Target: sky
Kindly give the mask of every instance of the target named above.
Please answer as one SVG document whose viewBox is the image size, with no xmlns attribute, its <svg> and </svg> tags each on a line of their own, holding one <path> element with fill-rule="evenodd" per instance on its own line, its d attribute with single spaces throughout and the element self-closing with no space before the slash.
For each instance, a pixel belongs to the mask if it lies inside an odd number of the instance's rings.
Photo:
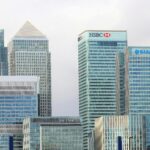
<svg viewBox="0 0 150 150">
<path fill-rule="evenodd" d="M 149 8 L 150 4 L 150 0 L 0 0 L 0 29 L 5 29 L 5 44 L 7 47 L 7 44 L 16 33 L 27 20 L 29 21 L 49 38 L 49 48 L 51 53 L 52 75 L 52 112 L 53 116 L 79 116 L 78 79 L 78 47 L 77 38 L 80 33 L 85 30 L 127 30 L 128 34 L 128 45 L 133 46 L 150 46 L 150 10 Z"/>
</svg>

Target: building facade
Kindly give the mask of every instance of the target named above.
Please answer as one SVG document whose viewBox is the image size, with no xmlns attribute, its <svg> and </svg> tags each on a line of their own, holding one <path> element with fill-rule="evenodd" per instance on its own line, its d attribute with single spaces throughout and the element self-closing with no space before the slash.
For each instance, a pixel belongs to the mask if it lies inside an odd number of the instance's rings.
<svg viewBox="0 0 150 150">
<path fill-rule="evenodd" d="M 9 145 L 8 142 L 9 137 L 12 136 L 13 138 L 14 146 L 14 150 L 22 150 L 23 141 L 22 126 L 23 119 L 26 117 L 32 117 L 30 116 L 37 117 L 38 115 L 38 111 L 39 91 L 39 77 L 31 76 L 1 76 L 0 79 L 0 140 L 0 149 L 4 150 L 8 150 Z"/>
<path fill-rule="evenodd" d="M 88 140 L 88 135 L 91 131 L 94 126 L 94 119 L 102 115 L 112 115 L 119 114 L 123 113 L 124 109 L 124 103 L 125 98 L 124 89 L 124 53 L 127 47 L 127 35 L 126 31 L 90 31 L 86 31 L 80 34 L 78 40 L 78 48 L 79 54 L 78 52 L 79 72 L 79 107 L 80 115 L 82 119 L 84 144 L 84 150 L 87 150 Z"/>
<path fill-rule="evenodd" d="M 51 69 L 50 62 L 50 57 L 48 41 L 47 37 L 44 35 L 29 22 L 26 22 L 24 25 L 13 38 L 9 44 L 8 43 L 9 65 L 9 74 L 12 75 L 35 75 L 40 77 L 40 92 L 39 111 L 39 115 L 42 116 L 50 116 L 51 114 L 51 72 L 50 67 Z"/>
<path fill-rule="evenodd" d="M 7 55 L 8 57 L 7 53 L 7 49 L 4 45 L 4 31 L 2 28 L 0 31 L 0 73 L 1 77 L 3 75 L 8 75 L 8 60 Z"/>
<path fill-rule="evenodd" d="M 141 115 L 145 116 L 146 122 L 146 127 L 145 125 L 146 131 L 146 150 L 150 149 L 150 125 L 149 127 L 150 120 L 150 116 L 149 118 L 150 112 L 150 47 L 140 47 L 136 46 L 134 47 L 129 47 L 127 52 L 125 56 L 126 62 L 125 68 L 126 76 L 126 113 L 132 115 Z"/>
<path fill-rule="evenodd" d="M 82 131 L 82 127 L 80 121 L 81 120 L 77 117 L 48 117 L 50 118 L 45 117 L 43 118 L 40 117 L 36 118 L 28 118 L 24 119 L 23 126 L 23 133 L 24 137 L 23 142 L 23 150 L 40 150 L 38 149 L 47 150 L 53 149 L 70 150 L 82 150 L 83 146 L 82 142 L 83 138 Z"/>
<path fill-rule="evenodd" d="M 95 130 L 93 128 L 91 132 L 88 136 L 88 150 L 95 150 Z"/>
<path fill-rule="evenodd" d="M 126 97 L 127 101 L 126 108 L 126 112 L 129 114 L 141 114 L 145 115 L 146 114 L 150 114 L 150 47 L 129 47 L 127 52 L 126 53 Z"/>
<path fill-rule="evenodd" d="M 103 116 L 95 120 L 95 150 L 116 150 L 118 146 L 118 142 L 116 138 L 121 137 L 122 141 L 122 149 L 124 150 L 128 150 L 132 149 L 137 150 L 145 150 L 145 126 L 144 128 L 145 121 L 144 117 L 140 115 L 124 115 L 120 116 Z"/>
<path fill-rule="evenodd" d="M 23 138 L 22 129 L 22 125 L 20 124 L 12 124 L 2 125 L 1 123 L 0 128 L 0 150 L 10 150 L 9 147 L 10 143 L 9 139 L 11 138 L 9 137 L 12 137 L 13 147 L 14 150 L 22 150 L 23 146 Z"/>
<path fill-rule="evenodd" d="M 22 123 L 24 118 L 26 117 L 33 116 L 38 116 L 38 109 L 39 85 L 39 79 L 38 77 L 30 76 L 1 76 L 0 79 L 0 124 L 15 124 Z"/>
</svg>

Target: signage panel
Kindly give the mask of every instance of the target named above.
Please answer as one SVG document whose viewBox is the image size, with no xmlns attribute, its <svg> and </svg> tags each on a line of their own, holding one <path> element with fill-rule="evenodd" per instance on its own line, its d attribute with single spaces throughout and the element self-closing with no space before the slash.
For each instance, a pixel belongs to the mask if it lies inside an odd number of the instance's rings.
<svg viewBox="0 0 150 150">
<path fill-rule="evenodd" d="M 127 32 L 125 31 L 89 31 L 85 32 L 79 36 L 78 41 L 86 40 L 90 40 L 95 41 L 93 40 L 98 41 L 127 41 Z"/>
<path fill-rule="evenodd" d="M 147 48 L 133 48 L 130 50 L 132 54 L 139 55 L 150 55 L 150 47 L 149 49 Z"/>
</svg>

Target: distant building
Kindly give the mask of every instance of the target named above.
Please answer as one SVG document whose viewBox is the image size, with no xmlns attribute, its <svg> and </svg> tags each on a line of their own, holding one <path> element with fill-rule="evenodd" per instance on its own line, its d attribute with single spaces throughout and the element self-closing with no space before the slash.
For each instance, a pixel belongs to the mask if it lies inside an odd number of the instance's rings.
<svg viewBox="0 0 150 150">
<path fill-rule="evenodd" d="M 23 75 L 27 75 L 31 76 L 35 75 L 40 77 L 40 92 L 39 111 L 39 115 L 42 116 L 50 116 L 51 114 L 51 72 L 50 67 L 51 69 L 50 62 L 50 55 L 48 41 L 47 37 L 43 34 L 37 29 L 29 22 L 26 22 L 24 25 L 12 39 L 8 46 L 9 62 L 9 74 L 12 75 L 19 75 L 17 76 Z"/>
<path fill-rule="evenodd" d="M 79 35 L 78 42 L 78 48 L 79 54 L 78 52 L 79 74 L 79 109 L 81 118 L 82 118 L 84 146 L 84 150 L 87 150 L 88 146 L 88 135 L 91 131 L 94 126 L 95 119 L 102 115 L 108 115 L 125 114 L 125 99 L 124 76 L 124 53 L 127 48 L 127 35 L 126 31 L 102 31 L 100 30 L 96 31 L 90 30 L 84 32 Z"/>
<path fill-rule="evenodd" d="M 22 150 L 22 141 L 23 137 L 22 130 L 22 123 L 24 118 L 27 117 L 37 117 L 38 115 L 38 110 L 39 90 L 39 78 L 34 76 L 1 76 L 0 79 L 0 149 L 5 150 L 7 150 L 8 144 L 8 140 L 10 136 L 13 136 L 14 144 L 14 150 Z"/>
<path fill-rule="evenodd" d="M 121 137 L 123 150 L 127 150 L 131 149 L 138 150 L 146 150 L 145 147 L 145 120 L 143 116 L 139 115 L 129 115 L 131 116 L 125 115 L 121 115 L 123 116 L 103 116 L 95 120 L 95 150 L 117 150 L 118 143 L 117 142 L 117 138 L 120 137 Z"/>
<path fill-rule="evenodd" d="M 24 137 L 23 142 L 23 150 L 40 150 L 38 149 L 47 150 L 57 149 L 66 150 L 82 150 L 83 146 L 82 140 L 83 136 L 81 122 L 80 124 L 80 119 L 77 117 L 55 117 L 43 118 L 39 117 L 37 118 L 28 118 L 24 119 L 23 126 L 23 133 Z"/>
<path fill-rule="evenodd" d="M 8 56 L 7 58 L 8 55 L 7 53 L 7 49 L 4 45 L 4 31 L 2 28 L 0 31 L 0 73 L 1 77 L 3 75 L 8 75 Z"/>
</svg>

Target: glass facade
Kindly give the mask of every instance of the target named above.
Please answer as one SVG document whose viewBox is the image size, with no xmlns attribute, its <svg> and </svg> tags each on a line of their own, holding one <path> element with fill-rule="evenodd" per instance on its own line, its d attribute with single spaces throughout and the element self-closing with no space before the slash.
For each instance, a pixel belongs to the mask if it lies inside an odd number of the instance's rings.
<svg viewBox="0 0 150 150">
<path fill-rule="evenodd" d="M 79 35 L 78 42 L 79 42 L 78 46 L 79 76 L 79 104 L 80 116 L 82 117 L 83 129 L 84 146 L 84 150 L 87 150 L 88 136 L 94 126 L 94 119 L 102 115 L 107 115 L 124 114 L 124 103 L 125 98 L 124 89 L 124 52 L 127 47 L 127 35 L 126 31 L 85 31 Z"/>
<path fill-rule="evenodd" d="M 0 150 L 9 150 L 9 138 L 10 136 L 13 137 L 13 146 L 14 150 L 22 150 L 23 141 L 22 126 L 21 124 L 11 124 L 3 125 L 5 124 L 0 124 Z"/>
<path fill-rule="evenodd" d="M 127 95 L 126 97 L 128 98 L 127 101 L 127 113 L 132 114 L 150 114 L 150 72 L 150 55 L 149 53 L 145 53 L 142 51 L 150 51 L 150 47 L 129 47 L 128 51 L 126 54 L 126 71 L 127 83 L 126 87 Z"/>
<path fill-rule="evenodd" d="M 144 115 L 145 119 L 145 123 L 146 121 L 145 125 L 145 129 L 146 143 L 146 150 L 150 150 L 150 115 Z"/>
<path fill-rule="evenodd" d="M 46 150 L 55 149 L 68 150 L 72 149 L 73 150 L 82 150 L 83 145 L 82 142 L 82 127 L 80 121 L 81 120 L 77 117 L 48 117 L 50 118 L 45 117 L 43 118 L 40 117 L 36 118 L 28 118 L 24 119 L 23 124 L 23 136 L 24 134 L 23 143 L 23 150 L 40 150 L 38 149 Z"/>
<path fill-rule="evenodd" d="M 0 150 L 10 150 L 9 145 L 10 143 L 9 140 L 11 136 L 13 139 L 13 146 L 14 150 L 22 150 L 22 145 L 23 143 L 22 142 L 23 136 L 20 130 L 19 133 L 12 133 L 14 134 L 10 133 L 6 133 L 2 134 L 1 132 L 0 137 Z"/>
<path fill-rule="evenodd" d="M 141 115 L 145 116 L 146 124 L 145 122 L 146 134 L 146 150 L 150 149 L 150 125 L 149 127 L 150 120 L 150 116 L 149 118 L 150 112 L 150 67 L 150 47 L 129 47 L 127 52 L 126 53 L 125 57 L 126 61 L 126 104 L 126 111 L 128 114 Z"/>
<path fill-rule="evenodd" d="M 93 128 L 91 132 L 88 136 L 88 150 L 95 150 L 95 130 Z"/>
<path fill-rule="evenodd" d="M 30 116 L 38 116 L 38 95 L 39 81 L 38 77 L 22 76 L 2 76 L 0 79 L 0 124 L 21 124 L 24 118 Z"/>
<path fill-rule="evenodd" d="M 48 40 L 45 35 L 44 35 L 28 22 L 19 30 L 19 31 L 13 38 L 8 47 L 9 51 L 9 74 L 12 75 L 35 75 L 40 77 L 40 92 L 39 111 L 39 115 L 42 116 L 50 116 L 51 114 L 51 72 L 50 67 L 51 69 L 50 62 L 50 55 L 49 51 Z"/>
<path fill-rule="evenodd" d="M 7 49 L 8 48 L 4 47 L 4 30 L 1 29 L 0 32 L 0 75 L 8 75 L 8 64 L 7 53 Z"/>
<path fill-rule="evenodd" d="M 5 135 L 1 134 L 0 137 L 0 149 L 3 150 L 9 150 L 9 135 L 3 134 Z"/>
<path fill-rule="evenodd" d="M 95 150 L 116 150 L 118 146 L 117 138 L 120 137 L 121 137 L 122 141 L 122 149 L 125 150 L 130 150 L 128 149 L 135 150 L 145 150 L 145 126 L 144 128 L 145 121 L 144 117 L 140 115 L 123 115 L 121 116 L 104 116 L 97 119 L 96 118 L 95 125 Z"/>
<path fill-rule="evenodd" d="M 25 120 L 24 118 L 23 125 L 23 150 L 39 150 L 40 148 L 40 124 L 44 122 L 45 121 L 46 123 L 46 119 L 42 118 L 26 118 Z"/>
<path fill-rule="evenodd" d="M 82 140 L 82 129 L 81 125 L 76 125 L 78 124 L 72 125 L 74 124 L 70 125 L 62 124 L 58 126 L 42 126 L 40 127 L 41 137 L 41 144 L 42 150 L 58 149 L 65 150 L 83 150 Z"/>
<path fill-rule="evenodd" d="M 24 118 L 27 117 L 31 116 L 36 117 L 38 116 L 38 107 L 39 87 L 39 77 L 29 76 L 1 76 L 0 79 L 0 149 L 5 150 L 9 150 L 9 137 L 12 136 L 14 145 L 14 150 L 22 150 L 23 143 L 22 124 Z"/>
</svg>

